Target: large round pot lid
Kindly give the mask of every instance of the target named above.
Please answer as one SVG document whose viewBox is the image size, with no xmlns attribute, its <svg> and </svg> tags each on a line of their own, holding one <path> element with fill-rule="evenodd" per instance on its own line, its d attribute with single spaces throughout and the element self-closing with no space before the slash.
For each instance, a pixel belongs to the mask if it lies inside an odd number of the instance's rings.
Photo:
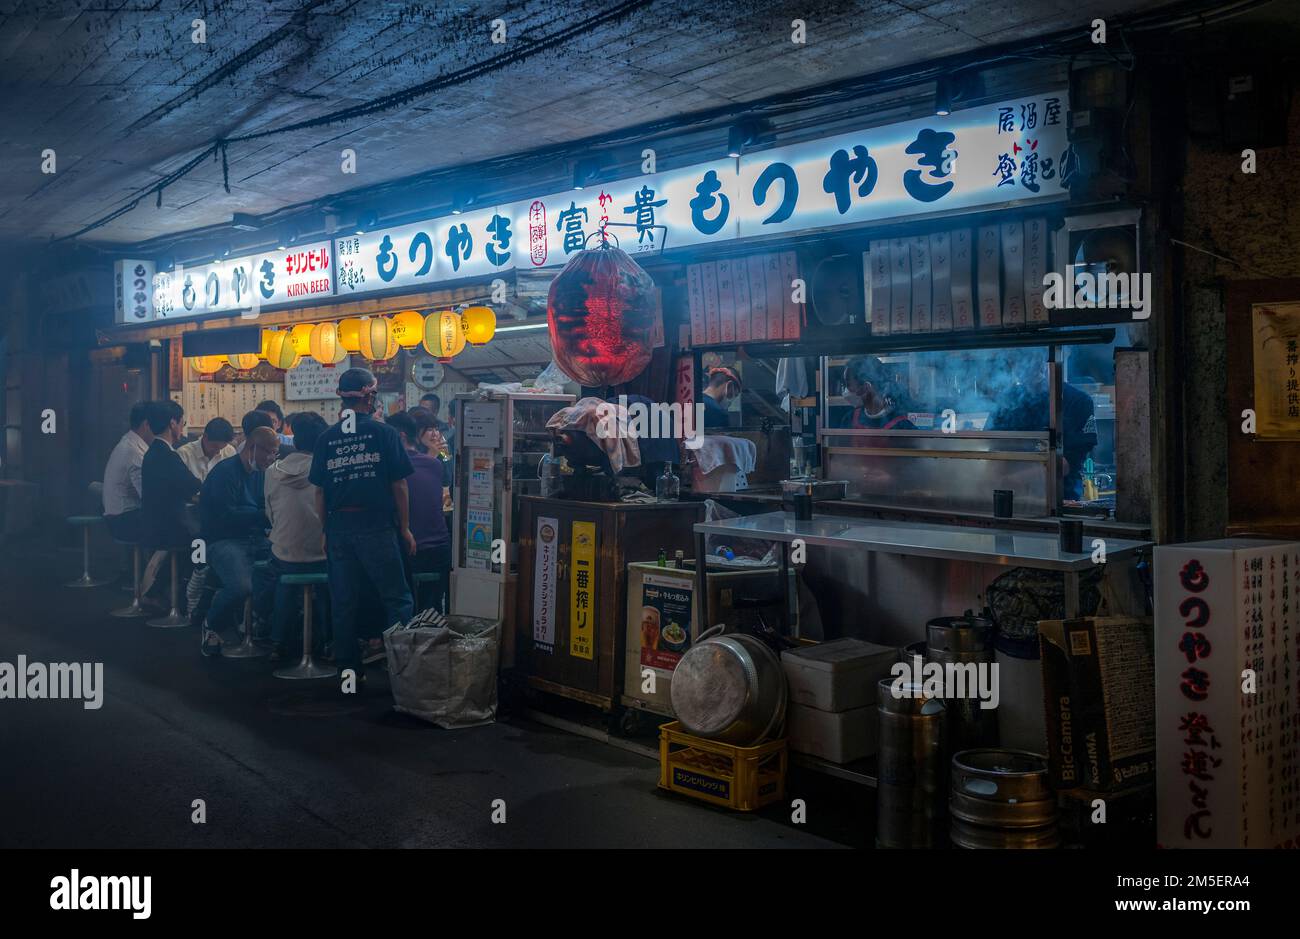
<svg viewBox="0 0 1300 939">
<path fill-rule="evenodd" d="M 674 713 L 687 731 L 701 737 L 722 733 L 740 718 L 749 696 L 750 676 L 746 665 L 729 644 L 707 641 L 691 648 L 682 657 L 672 675 L 670 695 Z"/>
</svg>

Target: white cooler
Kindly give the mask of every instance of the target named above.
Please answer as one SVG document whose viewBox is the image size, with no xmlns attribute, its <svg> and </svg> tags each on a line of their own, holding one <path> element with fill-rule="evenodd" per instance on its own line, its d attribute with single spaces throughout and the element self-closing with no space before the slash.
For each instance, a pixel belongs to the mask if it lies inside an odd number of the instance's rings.
<svg viewBox="0 0 1300 939">
<path fill-rule="evenodd" d="M 837 764 L 850 763 L 876 753 L 878 735 L 877 688 L 880 680 L 889 677 L 893 666 L 898 660 L 898 649 L 856 639 L 839 639 L 782 652 L 782 663 L 788 684 L 791 705 L 787 717 L 787 739 L 791 750 L 812 755 Z"/>
</svg>

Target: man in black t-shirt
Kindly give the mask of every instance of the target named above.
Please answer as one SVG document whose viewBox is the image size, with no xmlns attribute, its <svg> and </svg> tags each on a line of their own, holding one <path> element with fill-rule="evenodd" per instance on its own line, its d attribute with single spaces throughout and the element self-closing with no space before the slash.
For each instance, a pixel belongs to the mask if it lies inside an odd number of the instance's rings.
<svg viewBox="0 0 1300 939">
<path fill-rule="evenodd" d="M 376 378 L 368 369 L 352 368 L 340 375 L 338 393 L 344 402 L 340 420 L 320 437 L 314 449 L 309 481 L 317 487 L 317 513 L 323 521 L 334 631 L 334 659 L 340 671 L 351 668 L 360 680 L 363 656 L 355 632 L 360 599 L 366 580 L 377 590 L 385 611 L 385 626 L 408 621 L 412 615 L 412 598 L 404 575 L 403 554 L 415 554 L 415 541 L 409 526 L 409 501 L 406 479 L 414 471 L 396 430 L 373 418 L 378 391 Z"/>
</svg>

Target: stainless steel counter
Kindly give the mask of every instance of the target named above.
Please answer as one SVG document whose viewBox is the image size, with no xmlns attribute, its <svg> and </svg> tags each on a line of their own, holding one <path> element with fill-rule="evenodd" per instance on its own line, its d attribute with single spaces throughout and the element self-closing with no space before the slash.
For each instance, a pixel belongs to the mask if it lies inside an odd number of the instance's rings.
<svg viewBox="0 0 1300 939">
<path fill-rule="evenodd" d="M 781 542 L 782 581 L 786 590 L 783 621 L 788 635 L 798 638 L 797 592 L 790 589 L 791 567 L 790 544 L 798 539 L 811 546 L 1012 567 L 1025 567 L 1062 572 L 1065 582 L 1064 601 L 1066 618 L 1078 617 L 1081 605 L 1080 574 L 1093 568 L 1093 536 L 1084 536 L 1084 553 L 1062 552 L 1058 533 L 821 515 L 799 522 L 792 513 L 772 512 L 718 521 L 695 523 L 696 557 L 706 557 L 708 535 Z M 1153 542 L 1107 537 L 1104 542 L 1106 564 L 1129 560 Z M 697 594 L 705 598 L 704 619 L 709 622 L 706 585 L 703 578 L 704 564 L 697 570 Z"/>
<path fill-rule="evenodd" d="M 811 521 L 796 521 L 792 513 L 772 512 L 694 525 L 696 535 L 733 535 L 739 538 L 754 538 L 789 543 L 799 538 L 809 545 L 1024 567 L 1078 573 L 1093 567 L 1091 541 L 1085 538 L 1086 553 L 1062 552 L 1056 533 L 850 518 L 845 516 L 815 515 Z M 1153 543 L 1108 537 L 1104 539 L 1107 562 L 1126 558 Z"/>
</svg>

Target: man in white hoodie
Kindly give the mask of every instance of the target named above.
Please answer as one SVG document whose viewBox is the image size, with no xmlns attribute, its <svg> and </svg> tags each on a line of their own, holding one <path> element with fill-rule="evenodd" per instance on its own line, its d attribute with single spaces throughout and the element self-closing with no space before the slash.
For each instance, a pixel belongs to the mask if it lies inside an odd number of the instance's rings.
<svg viewBox="0 0 1300 939">
<path fill-rule="evenodd" d="M 271 635 L 274 646 L 273 661 L 293 660 L 301 654 L 295 649 L 301 642 L 300 590 L 279 584 L 280 574 L 319 572 L 326 571 L 322 521 L 317 513 L 314 488 L 308 478 L 317 439 L 328 429 L 328 425 L 320 415 L 313 412 L 301 412 L 289 416 L 287 422 L 292 429 L 295 446 L 294 452 L 276 461 L 266 470 L 265 489 L 266 513 L 271 523 L 270 540 L 272 554 L 268 574 L 276 580 Z M 319 642 L 324 640 L 324 630 L 317 628 L 313 631 Z M 319 596 L 314 606 L 318 612 L 326 607 Z"/>
</svg>

